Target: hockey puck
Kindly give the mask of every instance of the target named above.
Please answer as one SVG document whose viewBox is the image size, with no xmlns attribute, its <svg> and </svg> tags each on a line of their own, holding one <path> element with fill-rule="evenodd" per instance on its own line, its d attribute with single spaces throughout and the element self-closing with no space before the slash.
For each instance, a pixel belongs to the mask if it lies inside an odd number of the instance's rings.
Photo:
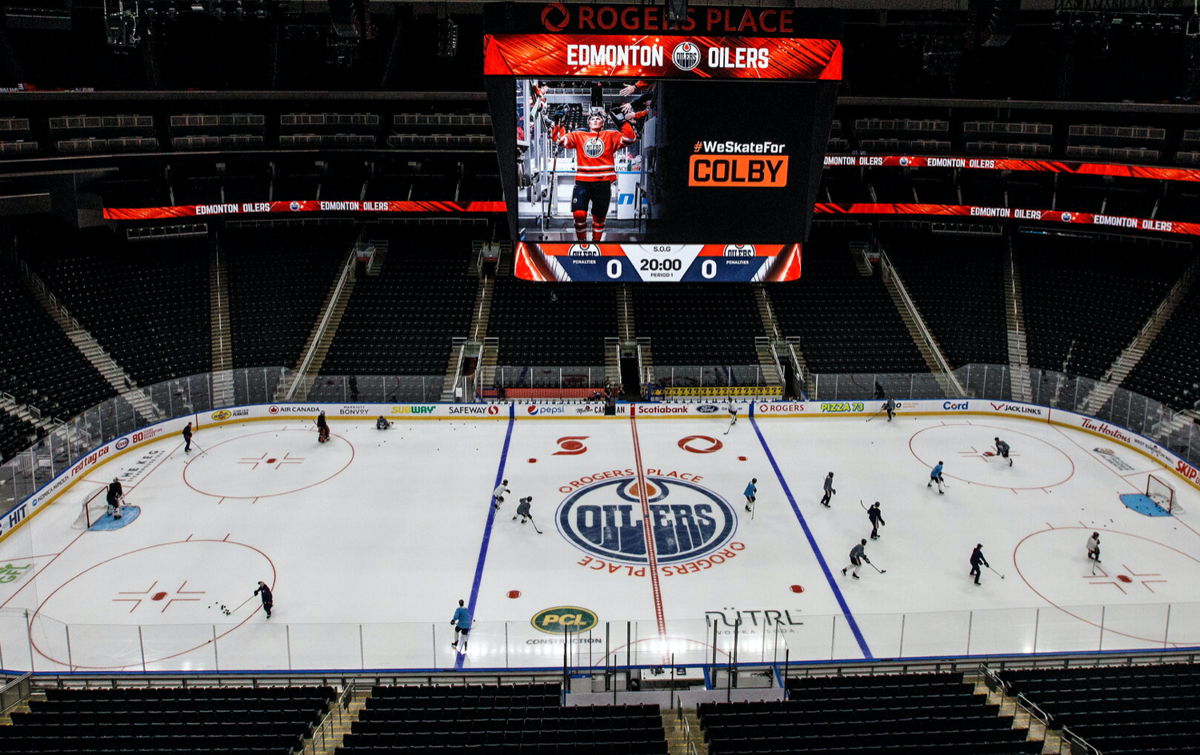
<svg viewBox="0 0 1200 755">
<path fill-rule="evenodd" d="M 518 590 L 511 590 L 506 593 L 507 597 L 511 599 L 516 599 L 521 596 L 521 592 Z"/>
<path fill-rule="evenodd" d="M 798 585 L 791 585 L 789 589 L 794 593 L 803 593 L 804 591 L 803 586 L 796 584 Z"/>
</svg>

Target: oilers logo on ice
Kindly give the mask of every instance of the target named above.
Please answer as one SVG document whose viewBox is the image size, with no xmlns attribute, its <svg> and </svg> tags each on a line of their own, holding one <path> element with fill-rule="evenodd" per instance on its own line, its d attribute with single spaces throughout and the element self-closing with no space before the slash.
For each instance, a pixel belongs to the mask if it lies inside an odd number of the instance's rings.
<svg viewBox="0 0 1200 755">
<path fill-rule="evenodd" d="M 590 158 L 598 158 L 603 155 L 605 148 L 604 142 L 597 138 L 593 137 L 588 139 L 584 142 L 583 151 L 586 156 Z"/>
<path fill-rule="evenodd" d="M 689 71 L 694 69 L 700 64 L 700 52 L 698 47 L 692 42 L 683 42 L 675 46 L 671 55 L 671 59 L 675 66 L 682 71 Z"/>
<path fill-rule="evenodd" d="M 573 492 L 560 504 L 556 517 L 559 530 L 574 545 L 590 555 L 611 563 L 643 565 L 648 563 L 645 533 L 651 531 L 658 564 L 676 564 L 700 559 L 725 547 L 736 532 L 737 518 L 733 507 L 720 496 L 691 481 L 648 474 L 645 478 L 645 490 L 651 521 L 649 529 L 644 527 L 638 479 L 634 477 L 618 477 L 583 486 Z"/>
<path fill-rule="evenodd" d="M 724 246 L 723 257 L 754 257 L 756 253 L 754 245 L 732 244 Z"/>
<path fill-rule="evenodd" d="M 599 246 L 595 244 L 572 244 L 568 251 L 568 257 L 600 257 L 600 253 Z"/>
</svg>

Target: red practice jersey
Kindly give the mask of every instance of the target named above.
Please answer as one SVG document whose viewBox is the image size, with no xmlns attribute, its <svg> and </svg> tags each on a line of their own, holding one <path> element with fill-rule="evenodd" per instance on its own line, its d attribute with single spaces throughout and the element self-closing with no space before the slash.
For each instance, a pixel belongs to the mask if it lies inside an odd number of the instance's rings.
<svg viewBox="0 0 1200 755">
<path fill-rule="evenodd" d="M 575 150 L 576 156 L 577 170 L 575 178 L 577 182 L 597 182 L 601 181 L 614 182 L 616 178 L 614 159 L 618 148 L 636 141 L 636 135 L 627 123 L 622 123 L 621 131 L 611 130 L 603 130 L 599 132 L 583 131 L 575 131 L 567 133 L 558 142 L 567 148 Z"/>
</svg>

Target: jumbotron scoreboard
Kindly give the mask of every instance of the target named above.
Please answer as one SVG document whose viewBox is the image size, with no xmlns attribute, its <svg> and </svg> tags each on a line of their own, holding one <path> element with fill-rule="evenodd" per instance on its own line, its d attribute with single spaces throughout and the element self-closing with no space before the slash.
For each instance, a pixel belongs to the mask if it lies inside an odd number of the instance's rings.
<svg viewBox="0 0 1200 755">
<path fill-rule="evenodd" d="M 808 235 L 842 64 L 839 15 L 787 8 L 691 8 L 681 23 L 669 24 L 662 6 L 548 4 L 488 5 L 484 42 L 485 72 L 510 229 L 517 244 L 516 276 L 535 281 L 643 281 L 647 282 L 786 281 L 800 276 L 801 243 Z"/>
</svg>

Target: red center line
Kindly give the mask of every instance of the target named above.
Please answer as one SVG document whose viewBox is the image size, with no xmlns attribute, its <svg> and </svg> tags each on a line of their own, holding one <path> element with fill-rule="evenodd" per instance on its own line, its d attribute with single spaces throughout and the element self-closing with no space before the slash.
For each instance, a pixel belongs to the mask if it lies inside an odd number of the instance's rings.
<svg viewBox="0 0 1200 755">
<path fill-rule="evenodd" d="M 634 407 L 631 407 L 630 417 L 632 438 L 637 476 L 638 495 L 641 505 L 643 521 L 643 529 L 651 581 L 654 606 L 658 631 L 661 638 L 666 635 L 665 621 L 652 523 L 646 490 L 646 483 L 640 451 L 640 445 L 636 427 Z"/>
</svg>

